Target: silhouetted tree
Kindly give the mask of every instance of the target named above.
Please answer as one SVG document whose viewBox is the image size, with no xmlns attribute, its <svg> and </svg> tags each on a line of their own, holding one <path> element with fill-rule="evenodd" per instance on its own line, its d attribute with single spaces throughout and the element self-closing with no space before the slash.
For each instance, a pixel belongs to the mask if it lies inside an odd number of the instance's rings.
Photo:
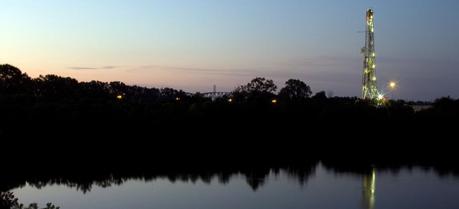
<svg viewBox="0 0 459 209">
<path fill-rule="evenodd" d="M 277 89 L 277 87 L 272 80 L 269 80 L 265 78 L 259 77 L 257 77 L 247 84 L 239 87 L 235 90 L 241 92 L 254 93 L 265 92 L 270 93 L 274 93 Z"/>
<path fill-rule="evenodd" d="M 27 74 L 23 74 L 19 69 L 13 66 L 7 64 L 5 65 L 0 65 L 0 93 L 7 94 L 23 94 L 30 91 L 26 88 L 30 87 L 30 78 Z"/>
<path fill-rule="evenodd" d="M 283 99 L 292 100 L 298 100 L 305 99 L 310 97 L 312 93 L 311 89 L 307 84 L 300 80 L 295 79 L 291 79 L 285 82 L 286 86 L 280 90 L 279 97 Z"/>
<path fill-rule="evenodd" d="M 326 93 L 325 91 L 321 91 L 317 93 L 311 98 L 318 100 L 323 100 L 327 99 Z"/>
<path fill-rule="evenodd" d="M 124 95 L 126 94 L 128 90 L 128 86 L 122 82 L 117 81 L 115 82 L 111 82 L 109 83 L 110 89 L 112 94 L 117 96 L 118 95 Z"/>
<path fill-rule="evenodd" d="M 78 99 L 79 86 L 79 82 L 75 79 L 67 77 L 62 77 L 55 75 L 48 75 L 44 76 L 40 76 L 38 79 L 34 79 L 36 87 L 35 91 L 35 95 L 51 100 L 60 100 L 67 99 L 74 100 Z"/>
<path fill-rule="evenodd" d="M 186 100 L 188 96 L 187 95 L 184 91 L 174 89 L 170 88 L 164 88 L 160 90 L 161 100 L 166 102 L 177 101 L 182 101 Z"/>
<path fill-rule="evenodd" d="M 277 90 L 277 86 L 274 84 L 273 80 L 270 80 L 265 78 L 257 77 L 247 84 L 239 87 L 237 88 L 233 91 L 233 95 L 237 101 L 245 101 L 243 100 L 262 102 L 273 99 L 275 95 L 275 91 Z"/>
</svg>

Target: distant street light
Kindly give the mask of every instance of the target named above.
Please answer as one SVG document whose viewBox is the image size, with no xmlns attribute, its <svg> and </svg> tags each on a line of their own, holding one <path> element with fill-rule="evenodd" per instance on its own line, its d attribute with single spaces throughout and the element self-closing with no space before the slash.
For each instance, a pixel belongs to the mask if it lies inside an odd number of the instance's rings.
<svg viewBox="0 0 459 209">
<path fill-rule="evenodd" d="M 388 85 L 391 90 L 392 90 L 396 89 L 398 85 L 397 84 L 395 81 L 390 81 Z"/>
<path fill-rule="evenodd" d="M 398 82 L 393 80 L 394 81 L 389 81 L 387 84 L 387 93 L 386 91 L 387 96 L 390 96 L 391 98 L 395 97 L 396 89 L 397 91 L 399 87 L 398 86 Z"/>
<path fill-rule="evenodd" d="M 118 95 L 117 94 L 116 99 L 121 100 L 123 99 L 123 95 Z"/>
<path fill-rule="evenodd" d="M 273 99 L 271 102 L 273 103 L 271 104 L 277 104 L 278 103 L 277 99 Z"/>
<path fill-rule="evenodd" d="M 233 99 L 231 98 L 227 100 L 229 101 L 227 102 L 232 103 L 233 101 Z"/>
</svg>

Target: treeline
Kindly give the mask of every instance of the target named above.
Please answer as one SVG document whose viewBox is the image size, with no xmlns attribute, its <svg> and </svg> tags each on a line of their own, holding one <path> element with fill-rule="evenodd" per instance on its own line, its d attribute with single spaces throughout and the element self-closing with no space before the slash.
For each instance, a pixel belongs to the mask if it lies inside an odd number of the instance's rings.
<svg viewBox="0 0 459 209">
<path fill-rule="evenodd" d="M 76 138 L 75 145 L 88 138 L 107 139 L 122 137 L 130 139 L 126 144 L 136 139 L 145 139 L 156 142 L 193 143 L 205 143 L 195 139 L 212 139 L 215 146 L 222 147 L 241 147 L 245 143 L 265 144 L 266 139 L 274 138 L 284 142 L 278 144 L 300 149 L 296 141 L 338 146 L 338 144 L 348 145 L 356 138 L 366 139 L 367 143 L 379 142 L 378 146 L 395 146 L 398 142 L 394 138 L 403 138 L 410 140 L 434 134 L 434 138 L 444 139 L 453 133 L 459 117 L 459 100 L 444 98 L 436 100 L 429 109 L 418 111 L 413 110 L 414 102 L 400 101 L 385 101 L 384 105 L 378 106 L 370 102 L 348 97 L 328 97 L 324 92 L 312 93 L 310 87 L 302 81 L 293 79 L 287 81 L 280 90 L 271 79 L 255 78 L 250 83 L 236 88 L 231 94 L 214 100 L 199 93 L 192 94 L 169 88 L 160 89 L 126 85 L 120 82 L 80 82 L 72 78 L 49 75 L 31 78 L 11 65 L 0 65 L 0 135 L 1 139 L 46 138 Z M 442 146 L 449 147 L 449 142 L 442 142 Z M 437 145 L 439 141 L 431 140 Z M 314 149 L 308 148 L 312 153 Z"/>
</svg>

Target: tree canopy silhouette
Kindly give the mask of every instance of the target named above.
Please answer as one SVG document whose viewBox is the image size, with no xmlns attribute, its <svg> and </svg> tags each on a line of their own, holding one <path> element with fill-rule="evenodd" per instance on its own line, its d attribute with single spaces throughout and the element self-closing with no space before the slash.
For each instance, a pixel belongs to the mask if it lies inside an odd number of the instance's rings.
<svg viewBox="0 0 459 209">
<path fill-rule="evenodd" d="M 321 129 L 346 130 L 346 133 L 355 133 L 365 130 L 366 126 L 384 127 L 391 130 L 409 130 L 404 126 L 421 127 L 439 127 L 446 130 L 435 132 L 440 134 L 448 132 L 446 128 L 454 124 L 448 122 L 458 119 L 459 101 L 451 98 L 442 98 L 432 103 L 432 107 L 419 111 L 413 110 L 413 103 L 402 101 L 389 101 L 383 106 L 377 106 L 354 97 L 327 97 L 324 91 L 312 95 L 311 87 L 302 81 L 294 79 L 288 80 L 278 94 L 276 85 L 273 80 L 257 77 L 245 85 L 239 86 L 227 96 L 214 100 L 198 93 L 188 93 L 184 91 L 170 88 L 151 88 L 127 85 L 119 81 L 109 82 L 94 81 L 80 82 L 75 79 L 53 75 L 46 75 L 32 79 L 17 68 L 10 65 L 0 65 L 0 127 L 0 136 L 15 136 L 39 133 L 53 126 L 53 130 L 45 133 L 58 135 L 69 133 L 80 134 L 84 136 L 93 131 L 104 136 L 123 133 L 127 135 L 153 133 L 158 134 L 162 132 L 179 134 L 198 133 L 201 128 L 219 133 L 228 131 L 230 126 L 236 132 L 244 132 L 253 133 L 258 138 L 276 131 L 285 135 L 301 134 L 304 126 L 316 131 Z M 419 131 L 435 130 L 426 128 Z M 31 131 L 23 132 L 24 128 Z M 265 132 L 258 130 L 270 130 Z"/>
<path fill-rule="evenodd" d="M 0 65 L 0 93 L 7 94 L 22 94 L 27 92 L 28 93 L 30 89 L 27 89 L 31 87 L 30 85 L 29 87 L 30 78 L 27 74 L 23 74 L 19 69 L 13 66 L 6 64 L 4 65 Z"/>
<path fill-rule="evenodd" d="M 310 97 L 312 93 L 311 89 L 307 84 L 300 80 L 294 79 L 290 79 L 285 83 L 285 87 L 280 90 L 279 95 L 280 98 L 288 100 L 294 100 L 296 101 L 308 98 Z"/>
<path fill-rule="evenodd" d="M 233 92 L 233 96 L 239 101 L 245 101 L 247 100 L 253 102 L 259 101 L 264 102 L 272 100 L 275 96 L 275 93 L 277 89 L 277 86 L 275 85 L 273 80 L 265 79 L 267 78 L 257 77 L 247 84 L 236 88 Z"/>
</svg>

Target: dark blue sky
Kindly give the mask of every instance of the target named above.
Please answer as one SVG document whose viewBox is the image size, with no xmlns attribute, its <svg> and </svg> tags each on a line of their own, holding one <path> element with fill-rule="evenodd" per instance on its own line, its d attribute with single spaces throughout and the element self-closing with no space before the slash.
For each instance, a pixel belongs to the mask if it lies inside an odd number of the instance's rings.
<svg viewBox="0 0 459 209">
<path fill-rule="evenodd" d="M 252 0 L 104 0 L 63 1 L 59 0 L 3 0 L 0 24 L 3 29 L 0 35 L 0 62 L 16 65 L 32 76 L 52 73 L 84 80 L 120 80 L 130 84 L 153 86 L 169 86 L 190 91 L 210 91 L 215 83 L 221 91 L 228 91 L 256 76 L 262 76 L 274 79 L 280 86 L 287 78 L 299 78 L 310 84 L 315 91 L 326 90 L 340 96 L 359 96 L 361 87 L 362 57 L 359 50 L 364 44 L 364 34 L 357 32 L 364 30 L 364 15 L 367 8 L 372 7 L 376 13 L 377 72 L 380 88 L 384 91 L 388 81 L 397 80 L 400 87 L 389 95 L 396 98 L 429 100 L 441 96 L 459 97 L 459 63 L 456 57 L 459 53 L 459 1 L 453 0 Z"/>
</svg>

